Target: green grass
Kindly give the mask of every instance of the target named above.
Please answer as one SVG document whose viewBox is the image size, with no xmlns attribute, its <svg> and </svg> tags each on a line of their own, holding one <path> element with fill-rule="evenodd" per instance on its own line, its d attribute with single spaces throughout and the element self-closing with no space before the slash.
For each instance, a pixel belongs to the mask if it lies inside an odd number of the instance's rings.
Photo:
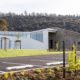
<svg viewBox="0 0 80 80">
<path fill-rule="evenodd" d="M 56 54 L 61 54 L 63 52 L 61 51 L 50 51 L 52 52 L 45 50 L 30 50 L 24 49 L 20 50 L 16 49 L 12 49 L 4 50 L 0 49 L 0 58 L 11 57 L 25 56 L 32 56 L 39 55 L 43 55 Z"/>
</svg>

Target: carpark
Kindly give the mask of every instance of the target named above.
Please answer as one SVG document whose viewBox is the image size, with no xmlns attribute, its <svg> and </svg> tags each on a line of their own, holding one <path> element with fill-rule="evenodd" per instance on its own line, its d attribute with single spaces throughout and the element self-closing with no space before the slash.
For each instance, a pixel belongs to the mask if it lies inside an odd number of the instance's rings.
<svg viewBox="0 0 80 80">
<path fill-rule="evenodd" d="M 10 71 L 17 71 L 21 70 L 30 69 L 39 68 L 50 67 L 64 63 L 62 61 L 62 54 L 53 54 L 55 55 L 50 55 L 38 56 L 34 56 L 20 57 L 6 58 L 0 58 L 0 73 L 2 73 Z"/>
</svg>

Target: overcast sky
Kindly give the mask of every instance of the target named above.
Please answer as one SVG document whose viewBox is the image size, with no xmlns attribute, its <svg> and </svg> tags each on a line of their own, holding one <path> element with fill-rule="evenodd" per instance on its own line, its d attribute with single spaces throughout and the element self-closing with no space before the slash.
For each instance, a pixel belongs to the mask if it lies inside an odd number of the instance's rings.
<svg viewBox="0 0 80 80">
<path fill-rule="evenodd" d="M 80 0 L 0 0 L 0 12 L 4 12 L 5 13 L 9 12 L 22 13 L 26 10 L 28 13 L 35 12 L 41 13 L 56 14 L 60 14 L 64 15 L 68 14 L 69 16 L 69 14 L 74 15 L 75 14 L 76 15 L 80 15 Z"/>
</svg>

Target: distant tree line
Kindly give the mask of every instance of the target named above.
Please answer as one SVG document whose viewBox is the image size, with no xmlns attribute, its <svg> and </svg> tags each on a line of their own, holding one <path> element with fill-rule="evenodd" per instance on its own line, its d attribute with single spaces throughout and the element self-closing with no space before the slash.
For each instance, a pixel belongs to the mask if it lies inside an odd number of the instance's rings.
<svg viewBox="0 0 80 80">
<path fill-rule="evenodd" d="M 73 30 L 79 32 L 80 32 L 80 16 L 71 15 L 67 15 L 63 16 L 63 15 L 50 14 L 34 13 L 28 14 L 25 10 L 24 14 L 19 14 L 19 15 L 14 13 L 10 13 L 4 14 L 5 13 L 0 13 L 0 19 L 3 19 L 7 21 L 8 23 L 8 30 L 11 31 L 29 31 L 41 29 L 47 28 L 51 28 L 55 27 L 64 28 L 71 30 Z"/>
</svg>

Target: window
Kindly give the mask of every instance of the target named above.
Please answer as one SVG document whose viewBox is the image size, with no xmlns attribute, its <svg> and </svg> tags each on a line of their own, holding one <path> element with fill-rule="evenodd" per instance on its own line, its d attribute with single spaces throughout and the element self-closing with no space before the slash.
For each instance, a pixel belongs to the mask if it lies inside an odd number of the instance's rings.
<svg viewBox="0 0 80 80">
<path fill-rule="evenodd" d="M 37 32 L 34 32 L 30 33 L 30 37 L 33 39 L 37 40 L 41 42 L 43 42 L 43 32 L 41 31 Z"/>
</svg>

